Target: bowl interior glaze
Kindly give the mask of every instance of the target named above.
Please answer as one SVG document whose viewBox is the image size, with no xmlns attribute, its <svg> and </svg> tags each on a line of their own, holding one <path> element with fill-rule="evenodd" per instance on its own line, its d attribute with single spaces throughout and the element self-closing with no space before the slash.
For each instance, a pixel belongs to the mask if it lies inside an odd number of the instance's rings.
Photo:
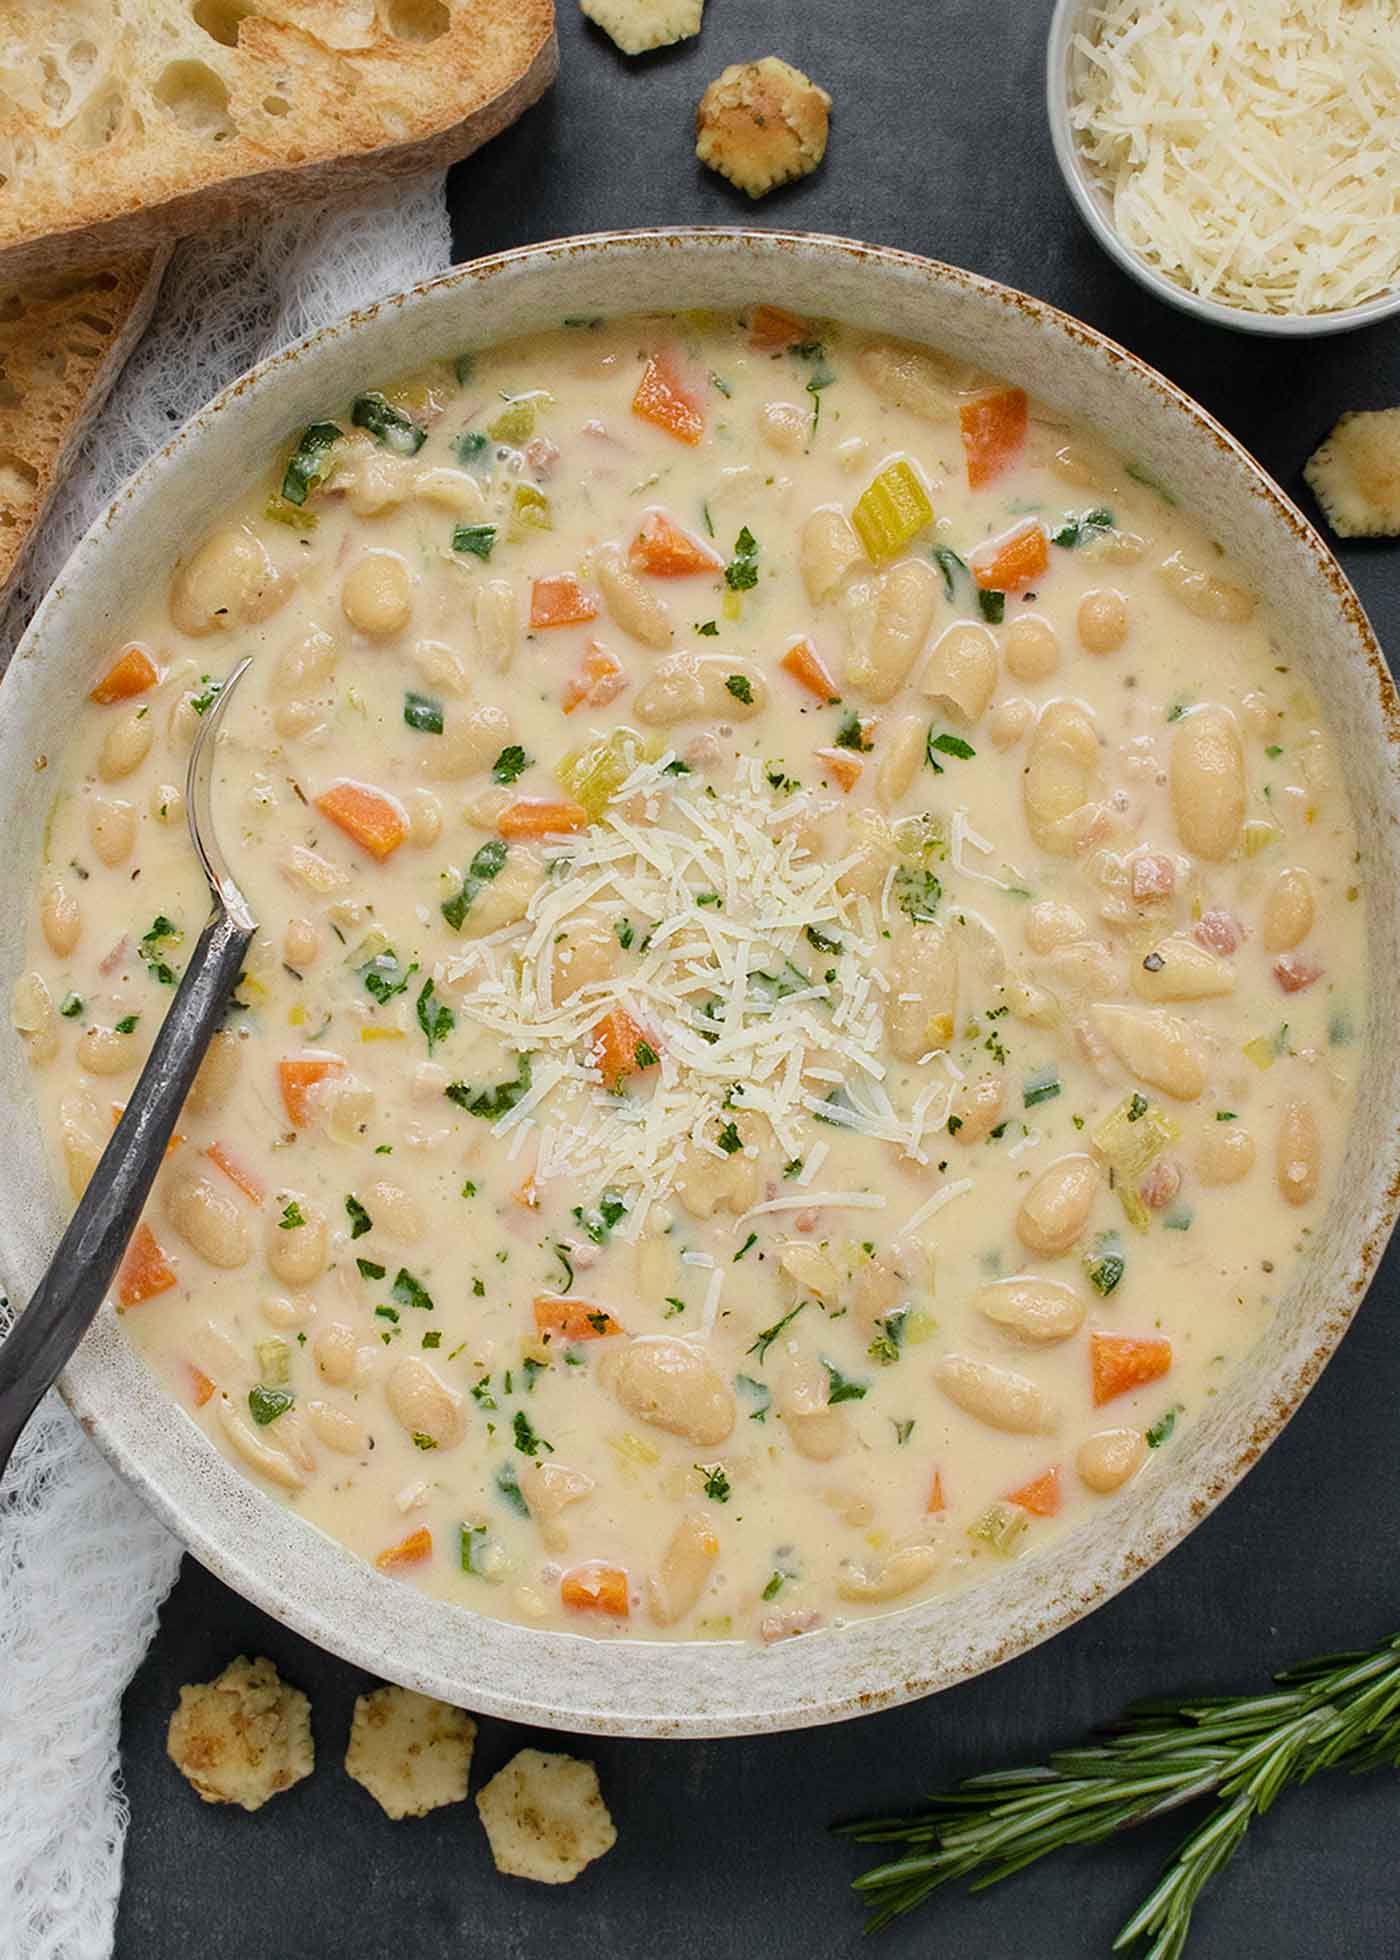
<svg viewBox="0 0 1400 1960">
<path fill-rule="evenodd" d="M 23 925 L 47 819 L 44 767 L 60 759 L 75 700 L 132 608 L 292 432 L 369 382 L 579 313 L 735 306 L 758 299 L 932 343 L 1000 373 L 1089 424 L 1189 505 L 1292 627 L 1289 655 L 1308 676 L 1343 751 L 1368 895 L 1370 986 L 1361 1097 L 1336 1193 L 1268 1336 L 1174 1449 L 1169 1474 L 1150 1475 L 1042 1556 L 1028 1555 L 967 1592 L 771 1647 L 602 1641 L 496 1623 L 387 1579 L 268 1498 L 221 1456 L 171 1402 L 105 1310 L 63 1378 L 67 1400 L 110 1459 L 207 1566 L 267 1612 L 367 1670 L 472 1708 L 542 1725 L 598 1733 L 693 1736 L 755 1732 L 837 1720 L 941 1689 L 1020 1653 L 1098 1605 L 1169 1550 L 1231 1487 L 1283 1425 L 1345 1331 L 1394 1220 L 1400 1144 L 1400 909 L 1376 899 L 1400 889 L 1400 777 L 1396 699 L 1360 605 L 1315 532 L 1248 456 L 1185 396 L 1121 349 L 1050 307 L 956 269 L 838 239 L 761 232 L 694 230 L 613 234 L 543 245 L 475 263 L 327 329 L 231 386 L 131 481 L 77 549 L 37 616 L 0 691 L 0 869 L 14 898 L 0 926 L 0 981 L 8 993 L 23 960 Z M 0 1147 L 10 1168 L 0 1203 L 0 1266 L 15 1298 L 31 1291 L 60 1232 L 65 1212 L 43 1152 L 20 1042 L 7 1023 L 0 1037 Z"/>
</svg>

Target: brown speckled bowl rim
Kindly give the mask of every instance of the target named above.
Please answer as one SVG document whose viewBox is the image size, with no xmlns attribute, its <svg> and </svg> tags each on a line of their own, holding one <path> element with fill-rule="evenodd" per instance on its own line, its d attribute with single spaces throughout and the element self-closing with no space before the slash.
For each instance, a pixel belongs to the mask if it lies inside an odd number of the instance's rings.
<svg viewBox="0 0 1400 1960">
<path fill-rule="evenodd" d="M 1361 1214 L 1337 1246 L 1318 1232 L 1329 1263 L 1295 1352 L 1261 1367 L 1235 1433 L 1200 1463 L 1186 1453 L 1174 1482 L 1159 1485 L 1133 1539 L 1106 1508 L 1043 1557 L 1030 1556 L 967 1592 L 761 1649 L 733 1644 L 594 1640 L 491 1621 L 388 1580 L 252 1487 L 152 1383 L 142 1388 L 133 1354 L 109 1312 L 100 1318 L 60 1384 L 72 1410 L 118 1470 L 212 1572 L 289 1627 L 364 1669 L 476 1709 L 540 1725 L 594 1733 L 693 1737 L 777 1730 L 847 1719 L 936 1691 L 1010 1659 L 1084 1616 L 1161 1558 L 1233 1487 L 1288 1421 L 1350 1324 L 1400 1208 L 1400 1130 L 1383 1111 L 1358 1172 Z M 670 254 L 687 298 L 711 281 L 741 280 L 748 297 L 790 303 L 800 279 L 863 280 L 921 293 L 931 342 L 940 340 L 939 300 L 986 316 L 1016 313 L 1050 347 L 1111 371 L 1166 428 L 1201 457 L 1213 448 L 1276 526 L 1279 559 L 1302 555 L 1293 573 L 1318 582 L 1347 671 L 1376 797 L 1374 865 L 1400 886 L 1400 706 L 1361 604 L 1317 532 L 1239 444 L 1175 385 L 1090 327 L 1038 300 L 978 276 L 900 251 L 818 234 L 699 227 L 613 232 L 535 244 L 465 265 L 319 331 L 233 383 L 141 469 L 93 526 L 36 616 L 0 695 L 0 769 L 36 752 L 35 665 L 43 658 L 79 660 L 61 641 L 81 597 L 137 517 L 220 426 L 344 340 L 388 320 L 522 279 L 548 290 L 601 263 L 615 312 L 634 310 L 626 275 Z M 12 1282 L 34 1282 L 59 1228 L 56 1196 L 35 1225 L 21 1191 L 0 1201 L 0 1257 Z M 1367 1032 L 1369 1066 L 1400 1049 L 1400 1002 L 1373 985 Z M 5 1142 L 32 1151 L 33 1111 L 0 1118 L 21 1127 Z"/>
</svg>

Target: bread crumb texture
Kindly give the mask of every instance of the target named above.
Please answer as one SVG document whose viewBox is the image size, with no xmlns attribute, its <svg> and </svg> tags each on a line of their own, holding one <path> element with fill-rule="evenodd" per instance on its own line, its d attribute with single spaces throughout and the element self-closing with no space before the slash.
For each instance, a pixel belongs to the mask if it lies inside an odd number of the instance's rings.
<svg viewBox="0 0 1400 1960">
<path fill-rule="evenodd" d="M 30 534 L 51 497 L 63 458 L 95 408 L 148 317 L 164 260 L 163 254 L 146 252 L 80 271 L 0 289 L 0 405 L 4 409 L 0 436 L 0 588 L 15 568 Z"/>
<path fill-rule="evenodd" d="M 1304 474 L 1335 533 L 1341 537 L 1400 536 L 1400 406 L 1382 410 L 1350 412 L 1343 416 L 1306 464 Z"/>
<path fill-rule="evenodd" d="M 582 13 L 605 31 L 623 53 L 634 56 L 677 43 L 698 34 L 701 28 L 704 0 L 579 0 Z"/>
<path fill-rule="evenodd" d="M 264 1657 L 251 1661 L 240 1655 L 213 1682 L 184 1686 L 168 1729 L 167 1753 L 205 1802 L 237 1804 L 250 1812 L 311 1774 L 315 1762 L 308 1697 L 281 1681 L 275 1666 Z"/>
<path fill-rule="evenodd" d="M 482 129 L 471 118 L 534 70 L 542 88 L 552 76 L 534 65 L 554 45 L 552 0 L 68 0 L 64 6 L 14 4 L 0 5 L 4 28 L 4 116 L 0 120 L 0 249 L 105 223 L 219 187 L 227 206 L 198 206 L 202 217 L 217 222 L 246 203 L 247 180 L 273 178 L 272 194 L 287 195 L 286 172 L 311 180 L 309 194 L 330 194 L 337 181 L 315 179 L 317 166 L 372 156 L 384 171 L 405 167 L 397 154 L 441 137 L 432 159 L 441 168 L 511 119 L 507 112 Z M 176 212 L 168 229 L 190 229 Z"/>
<path fill-rule="evenodd" d="M 588 1864 L 612 1848 L 618 1835 L 602 1797 L 594 1764 L 565 1755 L 529 1749 L 521 1751 L 477 1793 L 476 1802 L 497 1869 L 504 1874 L 547 1884 L 562 1884 L 574 1880 Z"/>
<path fill-rule="evenodd" d="M 753 198 L 812 172 L 822 162 L 827 142 L 830 96 L 801 71 L 771 54 L 756 62 L 729 66 L 706 90 L 697 108 L 697 157 Z"/>
<path fill-rule="evenodd" d="M 414 1817 L 466 1799 L 477 1724 L 463 1710 L 399 1686 L 386 1686 L 356 1699 L 345 1765 L 348 1774 L 368 1791 L 391 1819 Z"/>
</svg>

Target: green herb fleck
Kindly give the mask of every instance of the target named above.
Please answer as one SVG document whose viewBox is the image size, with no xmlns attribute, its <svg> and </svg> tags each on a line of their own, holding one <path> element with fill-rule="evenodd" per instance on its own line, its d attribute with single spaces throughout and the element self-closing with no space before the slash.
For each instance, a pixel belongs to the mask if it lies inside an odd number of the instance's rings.
<svg viewBox="0 0 1400 1960">
<path fill-rule="evenodd" d="M 444 728 L 444 714 L 442 702 L 432 697 L 412 691 L 406 691 L 404 697 L 403 717 L 405 724 L 416 731 L 441 735 Z"/>
<path fill-rule="evenodd" d="M 750 589 L 757 585 L 759 546 L 746 525 L 741 530 L 735 542 L 733 559 L 724 571 L 725 584 L 732 590 L 741 591 Z"/>
</svg>

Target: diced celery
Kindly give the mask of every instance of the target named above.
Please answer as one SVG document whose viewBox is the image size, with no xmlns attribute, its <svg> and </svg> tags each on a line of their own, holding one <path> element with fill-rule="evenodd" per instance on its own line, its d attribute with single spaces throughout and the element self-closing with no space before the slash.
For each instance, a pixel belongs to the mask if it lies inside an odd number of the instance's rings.
<svg viewBox="0 0 1400 1960">
<path fill-rule="evenodd" d="M 1091 1140 L 1094 1151 L 1123 1181 L 1136 1180 L 1165 1147 L 1176 1140 L 1179 1134 L 1177 1126 L 1160 1107 L 1148 1103 L 1137 1093 L 1124 1098 L 1094 1130 Z"/>
<path fill-rule="evenodd" d="M 968 1537 L 985 1544 L 1001 1556 L 1009 1556 L 1028 1525 L 1028 1517 L 1025 1511 L 1003 1500 L 999 1500 L 990 1505 L 968 1528 Z"/>
<path fill-rule="evenodd" d="M 1253 857 L 1271 846 L 1280 836 L 1279 828 L 1271 822 L 1261 819 L 1251 819 L 1243 825 L 1242 840 L 1244 852 L 1247 857 Z"/>
<path fill-rule="evenodd" d="M 938 1322 L 932 1315 L 922 1310 L 915 1309 L 909 1313 L 904 1324 L 904 1339 L 907 1344 L 912 1345 L 926 1343 L 937 1332 Z"/>
<path fill-rule="evenodd" d="M 460 1559 L 462 1572 L 497 1583 L 504 1577 L 507 1563 L 504 1552 L 486 1525 L 474 1525 L 463 1522 L 460 1527 Z"/>
<path fill-rule="evenodd" d="M 925 489 L 909 463 L 901 460 L 882 469 L 855 503 L 851 520 L 868 558 L 878 564 L 895 556 L 917 533 L 933 521 L 933 510 Z"/>
<path fill-rule="evenodd" d="M 623 1432 L 606 1438 L 609 1445 L 620 1457 L 644 1466 L 651 1466 L 660 1461 L 660 1453 L 655 1447 L 632 1432 Z"/>
<path fill-rule="evenodd" d="M 1276 1058 L 1276 1049 L 1270 1037 L 1258 1036 L 1243 1045 L 1243 1054 L 1260 1070 L 1267 1070 L 1271 1068 Z"/>
<path fill-rule="evenodd" d="M 266 518 L 299 532 L 308 533 L 316 528 L 319 520 L 316 513 L 303 509 L 278 494 L 269 498 L 264 514 Z"/>
<path fill-rule="evenodd" d="M 288 1382 L 290 1350 L 287 1342 L 278 1336 L 256 1342 L 256 1352 L 260 1379 L 266 1386 L 280 1387 Z"/>
<path fill-rule="evenodd" d="M 611 797 L 641 762 L 657 760 L 663 751 L 659 738 L 643 735 L 625 725 L 616 729 L 606 738 L 566 753 L 557 767 L 556 775 L 564 790 L 586 809 L 592 821 L 600 821 L 605 814 Z"/>
<path fill-rule="evenodd" d="M 511 402 L 488 426 L 488 432 L 493 441 L 518 447 L 534 435 L 536 420 L 536 408 L 534 402 L 527 400 Z"/>
<path fill-rule="evenodd" d="M 1135 1230 L 1145 1233 L 1150 1229 L 1151 1214 L 1136 1185 L 1129 1179 L 1120 1177 L 1117 1186 L 1117 1193 L 1125 1216 Z"/>
<path fill-rule="evenodd" d="M 518 541 L 533 531 L 552 530 L 552 511 L 548 497 L 531 485 L 520 484 L 515 487 L 509 528 L 511 540 Z"/>
</svg>

